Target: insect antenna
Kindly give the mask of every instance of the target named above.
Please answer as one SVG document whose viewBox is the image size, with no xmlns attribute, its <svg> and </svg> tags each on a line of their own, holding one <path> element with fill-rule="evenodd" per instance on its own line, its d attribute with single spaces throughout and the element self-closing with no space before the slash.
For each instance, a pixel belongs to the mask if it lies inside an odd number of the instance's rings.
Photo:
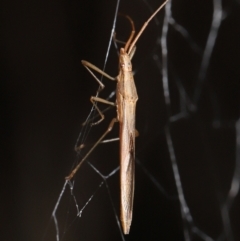
<svg viewBox="0 0 240 241">
<path fill-rule="evenodd" d="M 118 13 L 119 16 L 122 16 L 128 19 L 131 25 L 132 30 L 130 35 L 126 43 L 125 42 L 124 51 L 127 52 L 128 52 L 128 49 L 130 45 L 135 34 L 135 26 L 133 21 L 129 16 L 122 13 Z M 118 42 L 120 42 L 119 40 Z M 116 42 L 116 39 L 115 40 Z"/>
<path fill-rule="evenodd" d="M 166 4 L 169 0 L 167 0 L 156 10 L 144 24 L 135 38 L 132 42 L 127 52 L 128 54 L 131 53 L 131 52 L 137 41 L 145 29 L 149 23 L 155 16 Z M 126 45 L 128 44 L 129 40 L 128 41 Z M 125 45 L 125 49 L 126 51 L 126 47 Z"/>
</svg>

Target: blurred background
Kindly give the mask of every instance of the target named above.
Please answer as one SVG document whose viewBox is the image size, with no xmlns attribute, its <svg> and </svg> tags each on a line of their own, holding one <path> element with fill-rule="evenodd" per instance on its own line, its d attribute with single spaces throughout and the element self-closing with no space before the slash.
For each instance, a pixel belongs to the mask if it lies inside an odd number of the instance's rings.
<svg viewBox="0 0 240 241">
<path fill-rule="evenodd" d="M 137 130 L 141 133 L 136 142 L 136 186 L 133 221 L 130 234 L 125 240 L 239 240 L 240 200 L 238 192 L 240 173 L 238 140 L 240 132 L 236 127 L 239 118 L 240 96 L 240 4 L 238 0 L 188 1 L 176 1 L 172 0 L 172 18 L 167 27 L 167 58 L 162 58 L 164 9 L 148 27 L 137 44 L 137 50 L 133 62 L 139 98 L 137 109 Z M 81 127 L 91 109 L 90 96 L 95 95 L 99 86 L 81 64 L 81 60 L 85 59 L 99 67 L 103 68 L 116 9 L 116 1 L 80 1 L 75 0 L 59 1 L 1 0 L 0 10 L 1 106 L 0 120 L 1 138 L 1 240 L 56 240 L 56 230 L 51 215 L 64 185 L 64 177 L 68 175 L 75 162 L 79 160 L 73 148 L 80 133 L 89 132 L 84 144 L 91 146 L 106 129 L 110 121 L 116 114 L 114 109 L 105 113 L 106 121 L 86 130 Z M 84 209 L 81 218 L 77 217 L 76 205 L 67 185 L 56 214 L 61 240 L 124 240 L 116 221 L 119 210 L 119 173 L 117 172 L 99 187 L 103 179 L 86 163 L 76 177 L 73 191 L 80 210 L 90 200 Z M 88 159 L 103 175 L 107 175 L 118 167 L 118 142 L 99 146 Z M 161 2 L 157 1 L 122 0 L 118 10 L 132 17 L 137 31 Z M 185 199 L 191 214 L 187 219 L 188 210 L 183 210 L 178 198 L 180 189 L 176 187 L 176 175 L 173 171 L 175 158 L 177 163 Z M 116 49 L 112 45 L 105 71 L 114 77 L 118 72 L 118 57 Z M 116 28 L 118 39 L 126 40 L 131 30 L 125 18 L 118 18 Z M 106 98 L 115 88 L 115 83 L 103 79 L 106 88 L 100 95 Z M 170 100 L 162 81 L 162 68 L 167 71 Z M 115 137 L 119 131 L 117 124 L 110 136 Z M 235 192 L 228 194 L 234 177 Z M 222 14 L 222 21 L 217 17 Z M 212 23 L 213 15 L 216 20 Z"/>
</svg>

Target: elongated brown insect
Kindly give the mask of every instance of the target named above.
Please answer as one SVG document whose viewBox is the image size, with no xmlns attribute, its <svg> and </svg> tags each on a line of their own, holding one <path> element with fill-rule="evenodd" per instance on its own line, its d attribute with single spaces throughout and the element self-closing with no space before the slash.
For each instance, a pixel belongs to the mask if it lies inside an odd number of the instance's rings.
<svg viewBox="0 0 240 241">
<path fill-rule="evenodd" d="M 116 106 L 117 113 L 117 117 L 111 121 L 107 130 L 88 152 L 85 156 L 70 174 L 70 175 L 66 177 L 66 181 L 72 179 L 75 174 L 89 155 L 113 128 L 115 122 L 119 122 L 120 126 L 120 131 L 119 135 L 120 143 L 120 188 L 121 192 L 120 196 L 121 200 L 120 205 L 120 218 L 124 234 L 129 234 L 130 227 L 132 220 L 135 174 L 135 139 L 137 132 L 135 129 L 135 116 L 136 104 L 138 97 L 133 77 L 131 60 L 136 50 L 135 44 L 151 20 L 164 6 L 169 1 L 166 0 L 151 16 L 144 24 L 135 38 L 133 39 L 135 32 L 134 24 L 130 17 L 124 16 L 129 19 L 132 26 L 132 32 L 124 48 L 120 48 L 119 65 L 119 75 L 115 78 L 110 76 L 92 64 L 82 59 L 82 63 L 85 67 L 97 81 L 103 90 L 104 86 L 98 78 L 94 74 L 91 69 L 101 74 L 110 80 L 117 81 L 116 96 L 116 103 L 97 97 L 91 97 L 91 101 L 101 117 L 99 121 L 92 124 L 99 124 L 104 118 L 104 116 L 98 107 L 95 102 L 100 102 L 114 106 Z"/>
</svg>

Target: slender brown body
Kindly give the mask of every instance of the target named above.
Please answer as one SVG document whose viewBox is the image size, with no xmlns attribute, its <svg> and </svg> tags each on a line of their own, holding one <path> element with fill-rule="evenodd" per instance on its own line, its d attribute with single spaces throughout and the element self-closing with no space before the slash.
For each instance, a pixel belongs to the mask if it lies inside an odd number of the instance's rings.
<svg viewBox="0 0 240 241">
<path fill-rule="evenodd" d="M 120 67 L 120 72 L 117 78 L 117 98 L 116 103 L 119 123 L 120 127 L 120 131 L 119 135 L 120 139 L 120 185 L 121 189 L 120 193 L 121 211 L 121 221 L 123 228 L 124 233 L 127 234 L 129 233 L 132 218 L 133 202 L 134 195 L 135 177 L 135 116 L 136 104 L 138 97 L 136 89 L 132 72 L 132 67 L 130 58 L 127 53 L 125 53 L 124 49 L 120 49 L 120 59 L 119 63 Z"/>
<path fill-rule="evenodd" d="M 162 4 L 150 17 L 144 24 L 134 39 L 135 29 L 134 24 L 130 17 L 126 15 L 124 15 L 130 22 L 132 26 L 132 32 L 127 42 L 124 47 L 120 49 L 119 64 L 119 75 L 115 78 L 110 76 L 100 69 L 92 64 L 82 59 L 82 63 L 99 84 L 102 91 L 104 86 L 100 80 L 95 75 L 92 71 L 93 70 L 101 74 L 112 81 L 117 81 L 116 99 L 116 103 L 103 99 L 97 96 L 89 98 L 101 117 L 100 121 L 91 124 L 94 125 L 100 123 L 105 117 L 98 107 L 95 102 L 100 102 L 117 107 L 117 118 L 115 118 L 111 121 L 107 130 L 92 147 L 78 164 L 66 178 L 66 180 L 71 180 L 81 166 L 98 144 L 102 142 L 105 137 L 112 129 L 115 122 L 119 121 L 120 127 L 119 139 L 120 141 L 120 190 L 121 188 L 120 197 L 120 218 L 124 234 L 129 234 L 132 219 L 133 204 L 135 181 L 135 139 L 136 135 L 135 124 L 135 118 L 136 104 L 138 97 L 133 77 L 131 60 L 136 50 L 135 44 L 151 20 L 163 7 L 169 0 L 165 0 Z"/>
</svg>

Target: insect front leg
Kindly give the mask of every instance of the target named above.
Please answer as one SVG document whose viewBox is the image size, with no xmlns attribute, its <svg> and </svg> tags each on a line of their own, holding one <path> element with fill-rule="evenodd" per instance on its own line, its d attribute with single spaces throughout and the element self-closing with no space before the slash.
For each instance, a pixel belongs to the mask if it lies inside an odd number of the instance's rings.
<svg viewBox="0 0 240 241">
<path fill-rule="evenodd" d="M 114 77 L 112 77 L 97 67 L 89 62 L 84 60 L 81 61 L 83 65 L 90 73 L 99 84 L 100 86 L 100 90 L 101 90 L 105 87 L 103 84 L 96 76 L 93 72 L 92 70 L 96 71 L 97 72 L 107 78 L 113 81 L 116 81 L 116 78 Z M 103 114 L 98 107 L 95 102 L 99 102 L 113 106 L 115 106 L 115 103 L 108 101 L 104 99 L 97 97 L 93 97 L 93 95 L 90 99 L 90 100 L 98 112 L 101 117 L 102 118 L 98 121 L 91 124 L 94 125 L 98 124 L 104 119 L 104 115 Z M 85 124 L 84 122 L 83 125 Z"/>
<path fill-rule="evenodd" d="M 99 84 L 101 88 L 101 91 L 105 86 L 103 84 L 96 76 L 93 72 L 92 70 L 93 70 L 104 76 L 109 79 L 113 81 L 116 81 L 116 78 L 114 77 L 112 77 L 94 65 L 87 61 L 83 60 L 81 61 L 83 65 L 90 73 Z"/>
</svg>

